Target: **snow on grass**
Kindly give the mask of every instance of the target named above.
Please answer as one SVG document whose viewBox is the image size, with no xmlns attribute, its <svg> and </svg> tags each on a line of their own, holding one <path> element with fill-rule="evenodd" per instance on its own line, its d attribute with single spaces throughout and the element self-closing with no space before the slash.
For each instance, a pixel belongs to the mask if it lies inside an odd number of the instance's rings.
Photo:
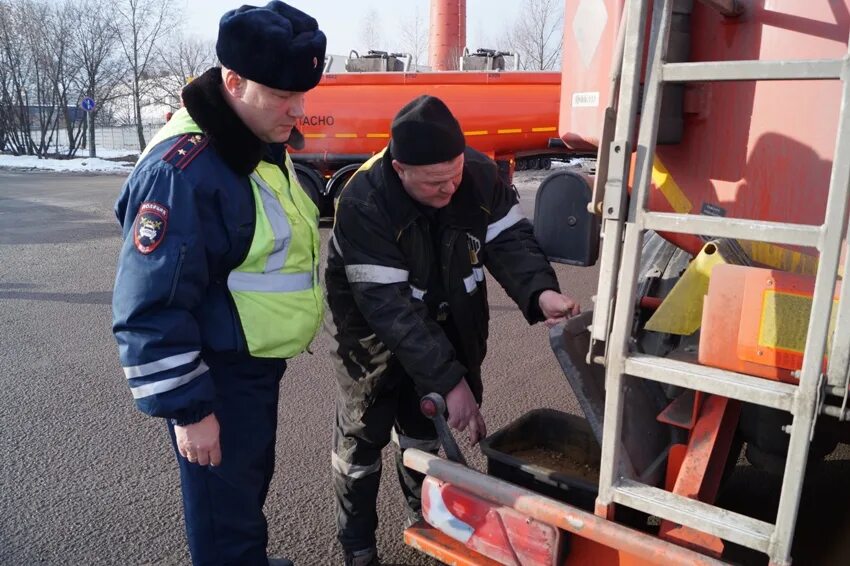
<svg viewBox="0 0 850 566">
<path fill-rule="evenodd" d="M 136 149 L 107 149 L 98 147 L 96 151 L 98 158 L 115 158 L 131 156 L 138 156 L 140 152 Z M 82 148 L 77 151 L 77 157 L 88 157 L 88 149 Z M 67 153 L 68 149 L 67 147 L 60 146 L 56 149 L 60 153 Z"/>
<path fill-rule="evenodd" d="M 40 159 L 34 156 L 24 156 L 0 155 L 0 168 L 32 169 L 65 172 L 95 172 L 128 173 L 132 170 L 132 164 L 124 162 L 115 162 L 100 158 L 79 157 L 72 159 Z M 126 155 L 128 153 L 120 153 L 115 157 Z"/>
</svg>

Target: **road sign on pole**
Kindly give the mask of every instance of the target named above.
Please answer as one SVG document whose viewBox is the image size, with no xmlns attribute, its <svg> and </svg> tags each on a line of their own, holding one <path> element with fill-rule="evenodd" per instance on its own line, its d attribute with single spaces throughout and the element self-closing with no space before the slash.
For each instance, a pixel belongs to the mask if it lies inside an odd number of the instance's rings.
<svg viewBox="0 0 850 566">
<path fill-rule="evenodd" d="M 95 102 L 93 98 L 89 97 L 84 97 L 80 105 L 83 110 L 87 112 L 91 112 L 95 107 Z"/>
</svg>

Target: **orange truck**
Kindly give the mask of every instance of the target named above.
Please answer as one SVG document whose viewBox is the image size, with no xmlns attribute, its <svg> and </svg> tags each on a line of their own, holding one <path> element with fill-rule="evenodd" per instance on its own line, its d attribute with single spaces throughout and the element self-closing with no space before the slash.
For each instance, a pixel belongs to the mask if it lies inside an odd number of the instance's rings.
<svg viewBox="0 0 850 566">
<path fill-rule="evenodd" d="M 550 72 L 486 71 L 465 71 L 461 72 L 377 72 L 326 74 L 307 99 L 306 115 L 297 126 L 304 136 L 304 148 L 291 152 L 302 185 L 320 204 L 321 213 L 326 216 L 332 209 L 332 201 L 353 172 L 365 161 L 388 144 L 391 120 L 400 108 L 418 95 L 429 94 L 442 98 L 458 118 L 469 144 L 497 161 L 509 177 L 520 159 L 536 168 L 551 155 L 564 153 L 557 129 L 561 81 L 560 73 Z M 549 147 L 554 138 L 556 148 Z"/>
<path fill-rule="evenodd" d="M 850 480 L 846 474 L 850 375 L 850 302 L 844 253 L 850 203 L 850 0 L 814 2 L 807 0 L 585 0 L 566 2 L 558 136 L 573 151 L 597 150 L 595 179 L 564 169 L 554 172 L 540 185 L 534 231 L 550 259 L 581 265 L 599 264 L 599 279 L 594 308 L 550 331 L 550 345 L 583 410 L 583 419 L 540 408 L 482 441 L 488 474 L 416 449 L 404 450 L 405 465 L 427 475 L 423 489 L 423 521 L 405 530 L 406 543 L 448 564 L 595 565 L 792 564 L 850 564 Z M 759 478 L 731 500 L 723 494 L 741 475 Z M 753 508 L 755 492 L 766 492 L 766 506 Z M 489 109 L 498 124 L 508 107 Z M 475 129 L 491 131 L 494 126 L 476 122 Z"/>
</svg>

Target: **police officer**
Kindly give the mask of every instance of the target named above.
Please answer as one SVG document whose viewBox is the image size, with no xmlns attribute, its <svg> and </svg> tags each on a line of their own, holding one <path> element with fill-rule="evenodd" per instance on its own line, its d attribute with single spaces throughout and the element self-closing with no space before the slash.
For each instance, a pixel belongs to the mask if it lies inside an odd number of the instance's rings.
<svg viewBox="0 0 850 566">
<path fill-rule="evenodd" d="M 390 145 L 363 166 L 352 178 L 339 198 L 326 272 L 327 296 L 335 328 L 338 392 L 336 427 L 332 457 L 333 480 L 337 501 L 338 534 L 347 565 L 362 566 L 379 563 L 375 546 L 376 506 L 382 450 L 392 438 L 401 447 L 437 451 L 439 444 L 434 427 L 419 411 L 419 397 L 433 391 L 445 396 L 450 427 L 467 432 L 473 444 L 487 434 L 479 408 L 482 392 L 481 365 L 485 356 L 489 314 L 484 266 L 506 290 L 530 323 L 545 320 L 550 324 L 579 313 L 579 305 L 559 291 L 558 281 L 533 236 L 531 224 L 522 215 L 515 192 L 502 181 L 494 161 L 466 146 L 462 129 L 445 104 L 437 98 L 423 95 L 402 108 L 392 123 Z M 398 451 L 397 464 L 410 522 L 419 519 L 422 476 L 404 468 Z"/>
<path fill-rule="evenodd" d="M 264 7 L 244 6 L 226 13 L 221 19 L 216 48 L 222 66 L 207 71 L 183 89 L 183 106 L 153 138 L 123 188 L 115 209 L 124 234 L 114 292 L 113 327 L 125 376 L 139 410 L 166 420 L 179 465 L 189 547 L 194 564 L 292 564 L 286 559 L 266 559 L 267 527 L 263 507 L 274 468 L 279 386 L 287 360 L 307 349 L 319 326 L 323 309 L 318 277 L 318 210 L 299 184 L 285 145 L 303 112 L 304 96 L 321 78 L 327 40 L 312 17 L 282 2 L 272 1 Z"/>
</svg>

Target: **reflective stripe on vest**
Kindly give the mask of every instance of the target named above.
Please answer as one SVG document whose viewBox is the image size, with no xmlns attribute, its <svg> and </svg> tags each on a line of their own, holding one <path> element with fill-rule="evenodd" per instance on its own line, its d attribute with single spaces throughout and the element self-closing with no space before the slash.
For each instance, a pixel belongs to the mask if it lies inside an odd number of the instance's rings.
<svg viewBox="0 0 850 566">
<path fill-rule="evenodd" d="M 288 273 L 279 273 L 285 265 L 292 235 L 292 231 L 286 214 L 278 198 L 270 187 L 255 171 L 250 177 L 258 187 L 263 210 L 272 230 L 274 243 L 271 252 L 266 259 L 264 271 L 260 274 L 235 270 L 230 273 L 227 283 L 230 291 L 281 292 L 291 292 L 312 289 L 314 282 L 314 272 Z"/>
<path fill-rule="evenodd" d="M 248 253 L 243 262 L 228 275 L 227 284 L 241 324 L 249 352 L 255 357 L 274 358 L 290 358 L 304 351 L 312 341 L 319 329 L 323 313 L 323 298 L 319 284 L 318 269 L 320 246 L 318 231 L 318 211 L 313 202 L 300 186 L 289 155 L 285 154 L 285 166 L 261 161 L 249 179 L 255 207 L 255 227 Z M 143 159 L 153 147 L 164 141 L 181 135 L 202 132 L 185 109 L 181 108 L 153 138 L 143 154 Z"/>
<path fill-rule="evenodd" d="M 251 175 L 251 187 L 256 205 L 255 231 L 248 253 L 241 265 L 234 269 L 228 276 L 228 286 L 239 314 L 249 351 L 254 357 L 292 357 L 306 349 L 319 329 L 323 308 L 323 303 L 318 274 L 319 243 L 318 232 L 318 210 L 297 182 L 297 178 L 287 155 L 286 168 L 262 161 Z"/>
</svg>

